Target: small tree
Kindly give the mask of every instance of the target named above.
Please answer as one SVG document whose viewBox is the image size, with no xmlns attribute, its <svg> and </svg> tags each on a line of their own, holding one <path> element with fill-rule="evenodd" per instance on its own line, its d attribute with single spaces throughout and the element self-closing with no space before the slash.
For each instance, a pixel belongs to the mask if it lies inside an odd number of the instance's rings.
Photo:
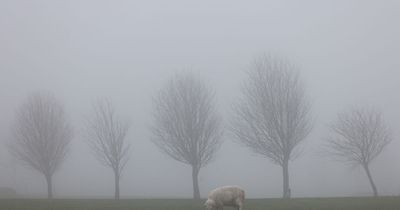
<svg viewBox="0 0 400 210">
<path fill-rule="evenodd" d="M 161 90 L 158 96 L 154 101 L 156 110 L 154 111 L 155 123 L 153 130 L 155 137 L 153 141 L 159 148 L 163 152 L 175 160 L 192 166 L 193 198 L 197 199 L 200 198 L 200 194 L 198 182 L 198 174 L 201 168 L 209 163 L 213 158 L 221 142 L 220 138 L 222 133 L 220 123 L 221 121 L 215 110 L 214 103 L 213 92 L 209 89 L 198 79 L 191 75 L 183 75 L 172 79 L 166 87 Z"/>
<path fill-rule="evenodd" d="M 293 154 L 294 150 L 299 143 L 306 138 L 311 129 L 309 112 L 310 106 L 305 96 L 304 89 L 294 65 L 285 60 L 270 56 L 265 56 L 257 59 L 248 73 L 248 80 L 244 85 L 242 100 L 235 107 L 235 117 L 231 129 L 238 142 L 247 147 L 252 151 L 269 159 L 274 163 L 280 165 L 283 171 L 283 198 L 290 198 L 289 175 L 289 160 L 294 158 Z"/>
<path fill-rule="evenodd" d="M 59 103 L 53 95 L 41 93 L 30 95 L 26 102 L 19 109 L 16 114 L 16 121 L 13 128 L 13 138 L 8 143 L 8 147 L 11 154 L 28 166 L 44 175 L 47 183 L 48 199 L 52 198 L 52 177 L 66 157 L 72 136 L 72 130 L 66 119 L 63 106 Z"/>
<path fill-rule="evenodd" d="M 114 174 L 115 188 L 115 199 L 119 199 L 120 195 L 119 183 L 122 172 L 129 158 L 129 152 L 130 144 L 126 142 L 126 135 L 129 127 L 128 123 L 123 121 L 116 116 L 113 106 L 109 100 L 100 100 L 92 106 L 94 111 L 92 118 L 87 119 L 87 125 L 86 129 L 87 137 L 87 141 L 95 156 L 99 161 L 102 164 L 112 169 Z"/>
<path fill-rule="evenodd" d="M 336 137 L 328 139 L 328 152 L 339 160 L 354 165 L 361 165 L 366 173 L 372 188 L 374 196 L 378 196 L 378 192 L 369 169 L 370 163 L 382 152 L 386 145 L 390 144 L 391 138 L 390 132 L 383 120 L 381 113 L 375 111 L 357 110 L 350 110 L 352 111 L 342 113 L 338 115 L 338 120 L 330 126 L 332 132 L 336 134 Z"/>
</svg>

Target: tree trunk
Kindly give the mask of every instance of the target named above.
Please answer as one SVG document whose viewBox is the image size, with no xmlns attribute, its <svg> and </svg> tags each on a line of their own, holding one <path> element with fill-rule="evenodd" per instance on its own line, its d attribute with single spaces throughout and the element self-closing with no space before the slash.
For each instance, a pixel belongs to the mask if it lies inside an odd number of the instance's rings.
<svg viewBox="0 0 400 210">
<path fill-rule="evenodd" d="M 289 167 L 288 169 L 289 161 L 285 159 L 282 165 L 283 173 L 283 198 L 290 198 L 291 194 L 289 186 Z"/>
<path fill-rule="evenodd" d="M 372 178 L 369 168 L 367 164 L 363 164 L 363 166 L 366 172 L 370 183 L 373 191 L 374 197 L 377 197 L 378 195 L 377 189 Z"/>
<path fill-rule="evenodd" d="M 52 175 L 45 175 L 46 180 L 47 184 L 47 187 L 48 199 L 52 199 L 53 198 L 52 187 Z"/>
<path fill-rule="evenodd" d="M 119 182 L 120 176 L 118 170 L 114 170 L 115 186 L 115 200 L 119 200 L 120 196 Z"/>
<path fill-rule="evenodd" d="M 198 178 L 199 168 L 198 170 L 197 166 L 192 166 L 192 174 L 193 190 L 193 198 L 196 199 L 200 199 L 200 194 L 198 182 Z"/>
</svg>

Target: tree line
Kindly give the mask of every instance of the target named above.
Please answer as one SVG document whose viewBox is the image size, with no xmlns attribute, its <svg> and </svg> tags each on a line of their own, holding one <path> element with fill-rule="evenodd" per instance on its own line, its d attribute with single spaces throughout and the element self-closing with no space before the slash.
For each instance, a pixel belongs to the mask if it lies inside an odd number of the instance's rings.
<svg viewBox="0 0 400 210">
<path fill-rule="evenodd" d="M 151 128 L 153 135 L 151 140 L 166 156 L 192 167 L 193 198 L 200 198 L 198 175 L 201 169 L 213 160 L 222 143 L 223 132 L 230 132 L 235 137 L 234 141 L 282 168 L 282 198 L 291 198 L 289 175 L 289 163 L 298 156 L 297 146 L 312 132 L 313 122 L 310 102 L 305 92 L 304 84 L 300 77 L 299 69 L 287 59 L 271 55 L 266 55 L 255 59 L 249 68 L 239 97 L 232 107 L 234 113 L 227 124 L 227 131 L 223 131 L 222 120 L 215 103 L 215 92 L 204 81 L 190 73 L 181 74 L 171 78 L 154 99 L 153 123 Z M 63 105 L 51 93 L 35 93 L 30 95 L 17 111 L 12 129 L 12 138 L 7 141 L 7 148 L 20 162 L 42 174 L 47 182 L 48 198 L 52 198 L 52 176 L 58 170 L 68 154 L 70 142 L 73 137 L 73 131 L 66 117 Z M 357 108 L 340 113 L 335 121 L 329 125 L 331 133 L 325 144 L 324 154 L 331 156 L 333 159 L 360 166 L 364 169 L 375 197 L 379 195 L 369 168 L 370 163 L 382 152 L 392 139 L 390 130 L 384 121 L 380 111 Z M 93 103 L 93 112 L 86 118 L 84 137 L 93 154 L 99 162 L 113 171 L 115 186 L 115 199 L 120 199 L 119 186 L 121 174 L 129 159 L 130 151 L 130 144 L 126 139 L 130 124 L 117 115 L 110 99 L 102 99 Z"/>
</svg>

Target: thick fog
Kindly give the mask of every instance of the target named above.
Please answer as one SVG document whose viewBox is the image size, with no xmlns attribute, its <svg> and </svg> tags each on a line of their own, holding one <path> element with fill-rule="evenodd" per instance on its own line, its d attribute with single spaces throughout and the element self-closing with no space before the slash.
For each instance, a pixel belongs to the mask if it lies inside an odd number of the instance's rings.
<svg viewBox="0 0 400 210">
<path fill-rule="evenodd" d="M 302 155 L 290 164 L 290 182 L 293 197 L 340 196 L 362 196 L 372 194 L 367 178 L 361 167 L 353 168 L 331 159 L 320 150 L 330 133 L 327 125 L 336 119 L 337 113 L 353 107 L 366 107 L 381 110 L 393 134 L 393 141 L 371 165 L 371 170 L 381 195 L 400 195 L 400 189 L 400 132 L 400 54 L 400 1 L 280 1 L 182 1 L 46 1 L 0 0 L 0 137 L 0 187 L 11 187 L 24 196 L 45 197 L 46 183 L 42 175 L 16 162 L 4 145 L 11 136 L 10 130 L 14 121 L 15 112 L 31 93 L 37 91 L 50 91 L 63 103 L 75 132 L 68 157 L 54 177 L 54 197 L 112 197 L 114 192 L 113 172 L 100 164 L 93 156 L 85 141 L 83 133 L 85 117 L 91 113 L 92 102 L 100 97 L 109 97 L 120 115 L 132 123 L 127 137 L 132 146 L 131 157 L 121 178 L 121 198 L 159 197 L 163 198 L 192 197 L 191 168 L 162 154 L 150 140 L 153 136 L 150 129 L 152 123 L 153 99 L 170 78 L 182 72 L 192 71 L 215 90 L 218 109 L 223 116 L 225 127 L 229 124 L 232 114 L 232 105 L 237 100 L 248 69 L 253 59 L 263 53 L 274 53 L 289 59 L 298 66 L 306 87 L 306 93 L 311 100 L 314 129 L 301 145 Z M 282 168 L 234 142 L 232 134 L 225 129 L 222 145 L 214 161 L 200 171 L 199 180 L 201 196 L 205 197 L 208 191 L 221 185 L 239 185 L 245 189 L 248 197 L 280 197 L 282 193 Z"/>
</svg>

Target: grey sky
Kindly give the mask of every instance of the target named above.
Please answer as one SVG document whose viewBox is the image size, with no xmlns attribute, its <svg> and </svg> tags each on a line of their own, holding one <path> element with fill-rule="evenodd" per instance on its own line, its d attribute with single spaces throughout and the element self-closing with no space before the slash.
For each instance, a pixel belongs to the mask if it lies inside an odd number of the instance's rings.
<svg viewBox="0 0 400 210">
<path fill-rule="evenodd" d="M 372 165 L 371 169 L 379 191 L 386 195 L 400 195 L 400 152 L 399 132 L 400 126 L 400 58 L 400 30 L 398 26 L 400 18 L 400 2 L 395 0 L 375 1 L 280 1 L 210 1 L 44 1 L 0 0 L 0 140 L 10 138 L 10 129 L 15 111 L 30 92 L 40 90 L 51 91 L 64 102 L 75 131 L 70 156 L 54 178 L 55 196 L 113 196 L 112 172 L 99 164 L 89 152 L 82 135 L 83 119 L 90 111 L 91 102 L 98 97 L 110 97 L 121 115 L 131 120 L 132 126 L 128 136 L 133 146 L 132 155 L 121 181 L 121 197 L 191 197 L 191 168 L 165 157 L 149 140 L 152 136 L 148 128 L 151 124 L 152 98 L 168 79 L 184 69 L 191 69 L 216 89 L 219 108 L 228 124 L 232 104 L 239 95 L 240 87 L 245 77 L 244 72 L 255 56 L 265 52 L 271 52 L 287 57 L 299 66 L 307 87 L 307 92 L 312 101 L 315 124 L 314 130 L 302 146 L 304 154 L 290 165 L 292 196 L 327 196 L 370 195 L 370 187 L 363 171 L 357 168 L 353 169 L 320 156 L 318 152 L 328 132 L 326 125 L 335 119 L 337 113 L 355 106 L 373 107 L 382 110 L 388 123 L 393 131 L 394 141 Z M 220 185 L 232 184 L 241 185 L 250 197 L 279 197 L 281 193 L 281 168 L 232 142 L 232 138 L 227 131 L 224 137 L 225 141 L 215 161 L 200 172 L 200 188 L 203 197 L 208 190 Z M 38 174 L 18 165 L 15 170 L 5 148 L 0 146 L 0 186 L 10 186 L 25 194 L 45 194 L 45 180 Z"/>
</svg>

